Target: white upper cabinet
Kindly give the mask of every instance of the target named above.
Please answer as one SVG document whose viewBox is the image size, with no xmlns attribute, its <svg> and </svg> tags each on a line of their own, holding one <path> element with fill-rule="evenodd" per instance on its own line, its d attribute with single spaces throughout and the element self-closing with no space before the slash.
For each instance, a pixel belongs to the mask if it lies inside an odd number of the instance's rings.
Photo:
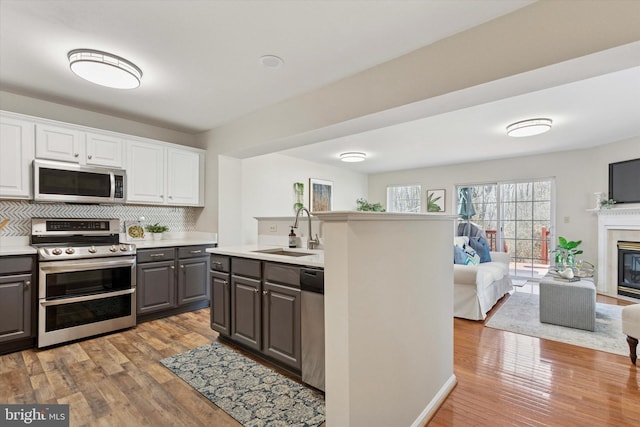
<svg viewBox="0 0 640 427">
<path fill-rule="evenodd" d="M 203 156 L 197 152 L 179 149 L 169 148 L 167 151 L 167 185 L 168 203 L 175 205 L 200 205 L 202 183 L 200 181 L 202 168 Z"/>
<path fill-rule="evenodd" d="M 90 165 L 115 167 L 120 168 L 124 167 L 123 154 L 123 140 L 120 138 L 102 134 L 94 133 L 86 133 L 86 163 Z"/>
<path fill-rule="evenodd" d="M 32 199 L 32 162 L 34 158 L 34 123 L 0 115 L 0 198 Z"/>
<path fill-rule="evenodd" d="M 56 160 L 90 165 L 123 168 L 123 141 L 119 138 L 104 134 L 84 132 L 75 128 L 45 124 L 36 124 L 36 157 L 42 159 Z"/>
<path fill-rule="evenodd" d="M 204 154 L 198 151 L 176 148 L 148 142 L 127 141 L 127 203 L 163 204 L 168 205 L 203 206 L 204 162 Z"/>
<path fill-rule="evenodd" d="M 165 153 L 166 149 L 163 145 L 137 141 L 127 141 L 127 203 L 136 203 L 165 204 Z"/>
</svg>

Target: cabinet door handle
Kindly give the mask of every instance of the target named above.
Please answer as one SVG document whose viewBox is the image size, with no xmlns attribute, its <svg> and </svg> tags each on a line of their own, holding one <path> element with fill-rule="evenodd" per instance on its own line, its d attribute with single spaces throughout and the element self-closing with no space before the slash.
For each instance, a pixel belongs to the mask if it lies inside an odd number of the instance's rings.
<svg viewBox="0 0 640 427">
<path fill-rule="evenodd" d="M 150 257 L 154 258 L 157 257 L 162 257 L 166 255 L 163 253 L 158 253 L 156 254 L 150 254 Z"/>
<path fill-rule="evenodd" d="M 214 262 L 212 263 L 214 266 L 221 267 L 223 266 L 222 262 Z"/>
<path fill-rule="evenodd" d="M 79 157 L 79 153 L 75 153 L 74 156 L 74 157 L 78 158 Z"/>
<path fill-rule="evenodd" d="M 180 268 L 183 269 L 185 268 L 184 265 L 180 265 Z"/>
<path fill-rule="evenodd" d="M 173 265 L 169 267 L 173 270 L 175 269 L 175 266 L 174 267 Z"/>
<path fill-rule="evenodd" d="M 193 254 L 197 254 L 202 252 L 202 250 L 191 250 L 190 253 Z"/>
<path fill-rule="evenodd" d="M 25 284 L 25 290 L 28 290 L 30 288 L 31 282 L 32 281 L 26 281 Z"/>
<path fill-rule="evenodd" d="M 170 195 L 169 198 L 170 199 L 174 198 Z"/>
<path fill-rule="evenodd" d="M 254 293 L 256 294 L 260 291 L 258 289 L 254 289 Z"/>
<path fill-rule="evenodd" d="M 92 159 L 92 155 L 88 155 L 88 159 Z"/>
<path fill-rule="evenodd" d="M 263 295 L 266 295 L 264 296 L 268 295 L 269 292 L 266 290 L 264 292 L 263 290 Z"/>
<path fill-rule="evenodd" d="M 225 280 L 223 280 L 222 283 L 224 285 L 229 285 L 229 282 Z"/>
</svg>

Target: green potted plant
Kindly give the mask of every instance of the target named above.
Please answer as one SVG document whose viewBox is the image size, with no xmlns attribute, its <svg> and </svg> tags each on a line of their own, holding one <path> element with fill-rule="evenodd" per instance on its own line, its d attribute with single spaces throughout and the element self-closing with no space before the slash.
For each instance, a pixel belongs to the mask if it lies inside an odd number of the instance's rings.
<svg viewBox="0 0 640 427">
<path fill-rule="evenodd" d="M 357 211 L 362 211 L 385 212 L 385 210 L 380 203 L 376 203 L 370 204 L 372 203 L 367 202 L 367 200 L 363 198 L 360 198 L 356 200 L 357 206 Z"/>
<path fill-rule="evenodd" d="M 560 235 L 558 238 L 558 246 L 551 252 L 555 254 L 555 259 L 556 269 L 560 271 L 567 267 L 574 269 L 575 267 L 575 256 L 583 253 L 582 250 L 577 249 L 582 242 L 581 240 L 575 241 L 570 241 Z"/>
<path fill-rule="evenodd" d="M 162 234 L 170 229 L 167 226 L 157 223 L 155 224 L 149 224 L 145 226 L 145 230 L 150 233 L 152 241 L 153 240 L 161 240 L 162 238 Z"/>
</svg>

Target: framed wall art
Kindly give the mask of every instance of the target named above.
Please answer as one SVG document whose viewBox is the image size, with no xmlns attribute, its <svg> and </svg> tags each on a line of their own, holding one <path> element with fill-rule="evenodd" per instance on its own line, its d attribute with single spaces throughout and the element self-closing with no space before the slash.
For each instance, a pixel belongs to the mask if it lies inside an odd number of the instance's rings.
<svg viewBox="0 0 640 427">
<path fill-rule="evenodd" d="M 310 178 L 309 181 L 309 206 L 311 212 L 322 212 L 331 211 L 333 206 L 333 182 L 325 180 Z"/>
<path fill-rule="evenodd" d="M 445 212 L 446 208 L 445 198 L 446 192 L 444 189 L 437 189 L 433 190 L 427 190 L 427 212 Z"/>
</svg>

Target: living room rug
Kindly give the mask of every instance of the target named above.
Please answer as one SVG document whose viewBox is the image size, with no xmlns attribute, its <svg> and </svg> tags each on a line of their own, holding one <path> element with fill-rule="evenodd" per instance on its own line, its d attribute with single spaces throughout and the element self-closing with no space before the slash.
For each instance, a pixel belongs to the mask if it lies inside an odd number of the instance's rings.
<svg viewBox="0 0 640 427">
<path fill-rule="evenodd" d="M 304 386 L 282 375 L 218 342 L 212 342 L 211 344 L 193 349 L 181 354 L 163 359 L 161 363 L 176 374 L 200 393 L 226 412 L 245 427 L 276 426 L 316 427 L 325 421 L 325 413 L 324 396 L 319 392 Z"/>
<path fill-rule="evenodd" d="M 565 343 L 621 355 L 628 356 L 629 350 L 625 335 L 621 332 L 621 306 L 596 303 L 596 326 L 594 332 L 543 323 L 539 319 L 539 295 L 521 292 L 515 292 L 508 299 L 488 321 L 485 326 L 493 328 Z"/>
</svg>

